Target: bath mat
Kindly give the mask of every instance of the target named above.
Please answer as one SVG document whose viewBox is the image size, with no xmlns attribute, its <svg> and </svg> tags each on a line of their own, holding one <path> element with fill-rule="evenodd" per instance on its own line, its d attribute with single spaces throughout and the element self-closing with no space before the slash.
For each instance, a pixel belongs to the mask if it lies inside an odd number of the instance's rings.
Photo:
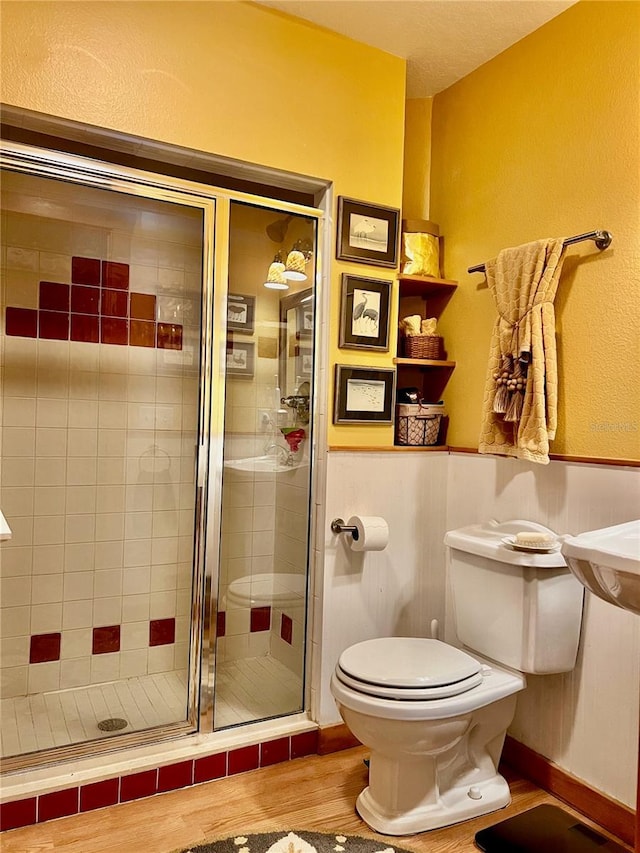
<svg viewBox="0 0 640 853">
<path fill-rule="evenodd" d="M 405 848 L 387 845 L 378 840 L 351 835 L 305 831 L 284 831 L 236 836 L 183 848 L 175 853 L 412 853 Z"/>
</svg>

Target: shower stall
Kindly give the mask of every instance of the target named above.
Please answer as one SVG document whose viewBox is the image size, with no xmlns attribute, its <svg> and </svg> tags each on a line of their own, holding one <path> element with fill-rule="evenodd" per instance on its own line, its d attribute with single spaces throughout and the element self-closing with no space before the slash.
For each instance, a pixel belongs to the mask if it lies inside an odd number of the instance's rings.
<svg viewBox="0 0 640 853">
<path fill-rule="evenodd" d="M 317 208 L 229 191 L 14 144 L 6 147 L 2 171 L 0 323 L 1 439 L 0 506 L 13 535 L 0 544 L 2 766 L 7 772 L 73 757 L 294 714 L 305 709 L 305 658 L 313 471 L 314 358 L 316 335 L 317 249 L 322 213 Z"/>
</svg>

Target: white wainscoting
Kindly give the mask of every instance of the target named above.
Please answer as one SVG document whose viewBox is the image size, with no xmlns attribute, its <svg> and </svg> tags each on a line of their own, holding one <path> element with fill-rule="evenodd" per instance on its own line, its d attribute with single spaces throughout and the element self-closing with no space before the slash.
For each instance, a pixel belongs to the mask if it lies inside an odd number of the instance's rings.
<svg viewBox="0 0 640 853">
<path fill-rule="evenodd" d="M 371 452 L 339 452 L 328 453 L 324 528 L 316 538 L 317 548 L 325 547 L 315 585 L 313 640 L 315 668 L 320 667 L 314 699 L 315 718 L 324 726 L 341 721 L 328 687 L 331 673 L 342 650 L 357 641 L 387 635 L 429 636 L 432 618 L 447 624 L 439 636 L 456 643 L 446 591 L 443 537 L 446 530 L 489 519 L 527 518 L 547 525 L 558 532 L 576 533 L 638 518 L 640 507 L 640 469 L 554 461 L 547 466 L 471 454 Z M 640 676 L 640 619 L 587 595 L 578 665 L 573 673 L 554 676 L 528 676 L 528 689 L 519 697 L 516 717 L 510 731 L 514 737 L 595 788 L 635 808 Z M 385 552 L 358 554 L 346 550 L 346 537 L 333 537 L 329 528 L 332 517 L 353 515 L 384 515 L 390 526 L 390 542 Z"/>
<path fill-rule="evenodd" d="M 448 457 L 446 453 L 342 452 L 329 453 L 327 468 L 325 523 L 324 536 L 317 539 L 318 545 L 324 540 L 324 574 L 321 624 L 315 625 L 314 640 L 322 643 L 318 722 L 323 725 L 339 722 L 340 718 L 329 690 L 329 680 L 340 653 L 352 643 L 385 635 L 408 636 L 429 636 L 431 619 L 438 619 L 443 626 L 445 607 L 444 547 L 446 488 Z M 329 524 L 335 516 L 346 520 L 352 515 L 383 516 L 389 524 L 389 546 L 382 552 L 355 553 L 349 550 L 347 534 L 333 536 Z"/>
<path fill-rule="evenodd" d="M 598 789 L 632 807 L 636 804 L 640 671 L 640 618 L 586 594 L 578 663 L 573 673 L 549 676 L 527 676 L 528 688 L 520 695 L 510 735 Z M 542 466 L 515 460 L 456 453 L 450 456 L 446 522 L 449 529 L 493 518 L 503 521 L 515 518 L 529 519 L 546 525 L 558 533 L 573 534 L 631 520 L 640 514 L 640 469 L 558 461 Z M 451 618 L 447 618 L 447 640 L 455 641 Z"/>
</svg>

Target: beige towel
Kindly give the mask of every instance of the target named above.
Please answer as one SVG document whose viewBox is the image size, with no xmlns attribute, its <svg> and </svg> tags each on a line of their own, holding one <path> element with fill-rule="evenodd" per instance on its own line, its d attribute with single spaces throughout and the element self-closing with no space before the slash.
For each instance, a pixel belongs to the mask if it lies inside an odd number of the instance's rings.
<svg viewBox="0 0 640 853">
<path fill-rule="evenodd" d="M 562 267 L 564 246 L 563 238 L 538 241 L 500 252 L 497 259 L 486 263 L 487 282 L 496 302 L 498 314 L 492 335 L 483 407 L 479 452 L 511 456 L 545 464 L 549 462 L 549 441 L 554 438 L 557 425 L 557 358 L 556 354 L 554 301 Z M 513 377 L 507 386 L 498 383 L 495 377 L 502 381 L 506 372 Z"/>
</svg>

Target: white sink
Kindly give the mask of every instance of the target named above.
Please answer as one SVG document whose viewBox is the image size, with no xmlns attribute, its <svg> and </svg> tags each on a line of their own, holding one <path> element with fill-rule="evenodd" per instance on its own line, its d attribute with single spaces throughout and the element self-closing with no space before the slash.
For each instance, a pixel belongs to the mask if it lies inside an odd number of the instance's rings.
<svg viewBox="0 0 640 853">
<path fill-rule="evenodd" d="M 231 469 L 249 472 L 282 472 L 291 471 L 301 466 L 295 463 L 290 465 L 284 464 L 277 456 L 265 455 L 264 456 L 233 459 L 228 459 L 224 461 L 224 466 Z"/>
<path fill-rule="evenodd" d="M 584 533 L 574 537 L 565 536 L 561 549 L 571 570 L 586 588 L 602 599 L 611 603 L 640 615 L 640 519 L 622 524 Z"/>
</svg>

